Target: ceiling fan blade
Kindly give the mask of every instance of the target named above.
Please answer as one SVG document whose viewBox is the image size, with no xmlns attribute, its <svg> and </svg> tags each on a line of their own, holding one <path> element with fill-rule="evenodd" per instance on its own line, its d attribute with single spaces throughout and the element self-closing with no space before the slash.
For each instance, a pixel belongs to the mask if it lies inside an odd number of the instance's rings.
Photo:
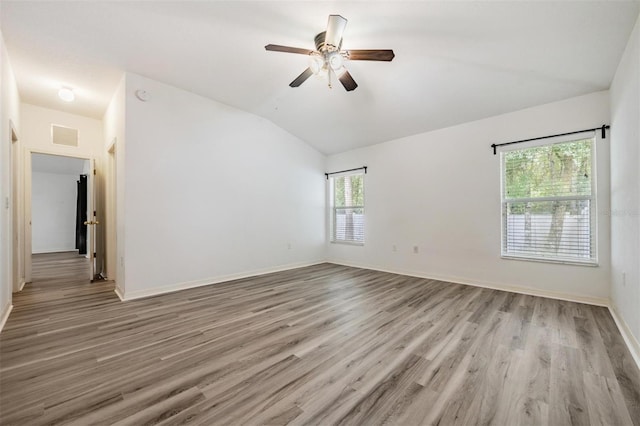
<svg viewBox="0 0 640 426">
<path fill-rule="evenodd" d="M 309 55 L 315 51 L 312 51 L 312 50 L 293 47 L 279 45 L 269 44 L 264 47 L 268 51 L 275 51 L 288 53 L 292 53 Z"/>
<path fill-rule="evenodd" d="M 325 45 L 329 45 L 333 46 L 337 49 L 341 48 L 340 47 L 342 36 L 347 23 L 347 19 L 339 15 L 329 15 L 329 18 L 325 38 Z"/>
<path fill-rule="evenodd" d="M 347 91 L 351 91 L 355 90 L 358 86 L 357 84 L 349 72 L 345 70 L 338 78 L 339 80 Z"/>
<path fill-rule="evenodd" d="M 288 85 L 291 87 L 298 87 L 312 75 L 313 75 L 311 68 L 308 68 L 304 71 L 295 79 Z"/>
<path fill-rule="evenodd" d="M 376 50 L 346 50 L 343 52 L 349 60 L 359 60 L 382 61 L 391 61 L 395 56 L 393 50 L 387 49 L 389 50 L 378 49 Z"/>
</svg>

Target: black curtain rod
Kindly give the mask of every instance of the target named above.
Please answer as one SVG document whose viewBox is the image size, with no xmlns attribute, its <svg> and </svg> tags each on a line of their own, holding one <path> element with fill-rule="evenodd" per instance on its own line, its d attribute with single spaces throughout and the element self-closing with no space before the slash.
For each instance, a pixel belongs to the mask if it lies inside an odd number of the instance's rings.
<svg viewBox="0 0 640 426">
<path fill-rule="evenodd" d="M 575 134 L 591 131 L 601 130 L 602 139 L 606 139 L 606 129 L 609 129 L 611 127 L 608 125 L 603 125 L 600 127 L 594 128 L 564 133 L 546 136 L 527 139 L 510 142 L 497 144 L 492 144 L 491 147 L 493 150 L 493 154 L 496 155 L 497 151 L 496 152 L 497 147 L 526 142 L 544 139 Z"/>
<path fill-rule="evenodd" d="M 329 176 L 332 175 L 337 174 L 354 171 L 360 170 L 364 170 L 365 175 L 367 172 L 367 166 L 363 166 L 363 167 L 356 168 L 339 171 L 327 173 L 325 173 L 326 178 L 328 181 Z"/>
</svg>

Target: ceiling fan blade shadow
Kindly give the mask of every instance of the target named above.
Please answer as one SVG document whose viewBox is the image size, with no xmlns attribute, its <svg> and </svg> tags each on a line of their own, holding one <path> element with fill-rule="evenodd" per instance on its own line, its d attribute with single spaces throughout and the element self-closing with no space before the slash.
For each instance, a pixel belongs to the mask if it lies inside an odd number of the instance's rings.
<svg viewBox="0 0 640 426">
<path fill-rule="evenodd" d="M 349 60 L 359 60 L 382 61 L 391 61 L 395 56 L 393 50 L 389 49 L 377 49 L 373 50 L 346 50 L 343 52 Z"/>
<path fill-rule="evenodd" d="M 329 15 L 326 33 L 325 38 L 325 45 L 330 45 L 335 47 L 335 49 L 339 49 L 341 44 L 342 36 L 345 29 L 347 23 L 347 19 L 339 15 Z"/>
<path fill-rule="evenodd" d="M 309 55 L 313 53 L 313 50 L 306 49 L 279 45 L 269 44 L 264 47 L 268 51 L 275 51 L 289 53 L 302 54 Z"/>
<path fill-rule="evenodd" d="M 313 75 L 313 70 L 312 72 L 311 68 L 308 68 L 304 71 L 295 79 L 288 85 L 291 87 L 298 87 L 312 75 Z"/>
<path fill-rule="evenodd" d="M 339 80 L 347 91 L 351 91 L 355 90 L 358 86 L 357 84 L 349 72 L 345 70 L 338 78 Z"/>
</svg>

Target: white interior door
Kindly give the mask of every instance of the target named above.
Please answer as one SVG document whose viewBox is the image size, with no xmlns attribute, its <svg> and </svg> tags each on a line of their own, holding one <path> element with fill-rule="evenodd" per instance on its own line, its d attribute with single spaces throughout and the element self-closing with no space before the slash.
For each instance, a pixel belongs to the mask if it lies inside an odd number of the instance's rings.
<svg viewBox="0 0 640 426">
<path fill-rule="evenodd" d="M 96 163 L 96 159 L 90 159 L 90 169 L 88 186 L 89 190 L 88 201 L 88 211 L 87 218 L 89 243 L 88 250 L 90 261 L 90 277 L 91 281 L 99 279 L 103 276 L 104 252 L 104 236 L 102 218 L 103 203 L 102 192 L 102 182 L 97 172 Z"/>
<path fill-rule="evenodd" d="M 96 275 L 96 269 L 95 260 L 96 254 L 95 250 L 96 224 L 95 197 L 96 177 L 95 160 L 89 160 L 90 164 L 88 176 L 88 183 L 87 187 L 88 191 L 87 198 L 87 221 L 84 223 L 87 224 L 87 238 L 88 236 L 87 252 L 90 262 L 90 280 L 92 283 Z"/>
</svg>

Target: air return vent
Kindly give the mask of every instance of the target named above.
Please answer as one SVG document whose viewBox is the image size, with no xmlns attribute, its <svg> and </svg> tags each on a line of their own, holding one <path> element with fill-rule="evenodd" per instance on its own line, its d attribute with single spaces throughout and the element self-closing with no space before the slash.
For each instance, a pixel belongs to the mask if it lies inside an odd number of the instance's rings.
<svg viewBox="0 0 640 426">
<path fill-rule="evenodd" d="M 51 130 L 53 144 L 69 146 L 76 147 L 78 146 L 78 130 L 72 128 L 56 125 L 52 125 L 52 132 Z"/>
</svg>

